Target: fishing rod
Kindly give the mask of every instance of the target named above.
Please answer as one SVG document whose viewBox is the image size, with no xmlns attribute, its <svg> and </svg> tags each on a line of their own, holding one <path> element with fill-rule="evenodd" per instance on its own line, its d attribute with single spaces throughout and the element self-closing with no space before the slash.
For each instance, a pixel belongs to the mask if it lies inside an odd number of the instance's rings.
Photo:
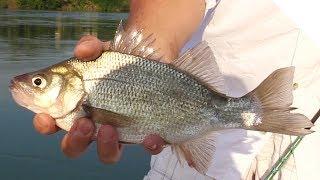
<svg viewBox="0 0 320 180">
<path fill-rule="evenodd" d="M 270 171 L 264 179 L 265 180 L 269 180 L 273 179 L 273 178 L 283 166 L 288 160 L 291 156 L 296 148 L 300 143 L 303 140 L 304 136 L 298 136 L 293 143 L 292 142 L 284 152 L 283 154 L 272 167 L 271 171 Z M 311 120 L 312 123 L 315 123 L 319 117 L 320 115 L 320 108 L 316 114 L 315 114 Z"/>
</svg>

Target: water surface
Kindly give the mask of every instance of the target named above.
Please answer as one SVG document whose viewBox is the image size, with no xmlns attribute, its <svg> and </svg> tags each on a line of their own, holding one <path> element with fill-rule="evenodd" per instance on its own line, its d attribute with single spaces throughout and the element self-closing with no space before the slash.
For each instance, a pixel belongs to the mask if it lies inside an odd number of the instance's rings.
<svg viewBox="0 0 320 180">
<path fill-rule="evenodd" d="M 120 162 L 114 165 L 104 165 L 99 162 L 96 153 L 95 142 L 82 157 L 75 160 L 71 160 L 65 157 L 60 149 L 60 141 L 66 132 L 60 132 L 54 135 L 48 136 L 44 136 L 36 133 L 32 125 L 32 121 L 33 113 L 16 105 L 13 101 L 8 90 L 8 82 L 13 76 L 41 68 L 71 57 L 73 49 L 78 39 L 85 34 L 93 34 L 104 40 L 111 39 L 115 31 L 117 24 L 120 19 L 126 18 L 126 14 L 90 13 L 77 13 L 38 11 L 14 11 L 0 10 L 0 113 L 2 116 L 0 126 L 0 179 L 10 180 L 13 179 L 25 179 L 68 180 L 72 179 L 83 180 L 92 179 L 96 180 L 103 179 L 142 179 L 144 174 L 148 171 L 150 157 L 144 151 L 141 147 L 132 145 L 126 148 Z"/>
</svg>

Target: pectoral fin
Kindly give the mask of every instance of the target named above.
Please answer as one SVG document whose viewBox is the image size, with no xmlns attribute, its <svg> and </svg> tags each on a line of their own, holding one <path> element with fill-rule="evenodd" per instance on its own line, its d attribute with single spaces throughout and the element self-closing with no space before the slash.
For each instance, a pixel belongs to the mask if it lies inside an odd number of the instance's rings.
<svg viewBox="0 0 320 180">
<path fill-rule="evenodd" d="M 131 125 L 134 121 L 133 119 L 126 116 L 122 115 L 106 110 L 98 108 L 88 106 L 84 106 L 84 108 L 87 113 L 92 120 L 97 123 L 105 125 L 107 124 L 112 126 L 115 127 L 127 127 Z"/>
<path fill-rule="evenodd" d="M 183 164 L 183 160 L 185 160 L 188 162 L 189 166 L 194 167 L 199 173 L 204 174 L 207 172 L 208 168 L 212 162 L 214 153 L 215 152 L 216 138 L 218 134 L 219 133 L 213 132 L 215 133 L 211 133 L 206 136 L 188 141 L 181 144 L 172 145 L 173 150 L 177 155 L 180 164 Z"/>
</svg>

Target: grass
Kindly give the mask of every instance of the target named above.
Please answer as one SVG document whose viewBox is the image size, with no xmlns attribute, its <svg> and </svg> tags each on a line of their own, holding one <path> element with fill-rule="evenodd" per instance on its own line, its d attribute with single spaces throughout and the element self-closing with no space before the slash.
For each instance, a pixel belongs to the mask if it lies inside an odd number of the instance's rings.
<svg viewBox="0 0 320 180">
<path fill-rule="evenodd" d="M 128 0 L 0 0 L 0 8 L 15 9 L 23 9 L 46 10 L 52 10 L 73 11 L 87 11 L 110 12 L 127 12 L 129 9 L 129 4 Z"/>
</svg>

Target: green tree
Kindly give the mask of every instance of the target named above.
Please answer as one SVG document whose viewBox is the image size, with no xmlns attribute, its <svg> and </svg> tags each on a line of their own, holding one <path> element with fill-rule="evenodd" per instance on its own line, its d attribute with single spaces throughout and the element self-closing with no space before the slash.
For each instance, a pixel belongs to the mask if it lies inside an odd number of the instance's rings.
<svg viewBox="0 0 320 180">
<path fill-rule="evenodd" d="M 116 12 L 124 12 L 129 10 L 129 4 L 128 0 L 0 0 L 0 8 L 21 9 L 25 9 L 48 10 L 55 10 L 76 11 L 93 11 Z"/>
</svg>

